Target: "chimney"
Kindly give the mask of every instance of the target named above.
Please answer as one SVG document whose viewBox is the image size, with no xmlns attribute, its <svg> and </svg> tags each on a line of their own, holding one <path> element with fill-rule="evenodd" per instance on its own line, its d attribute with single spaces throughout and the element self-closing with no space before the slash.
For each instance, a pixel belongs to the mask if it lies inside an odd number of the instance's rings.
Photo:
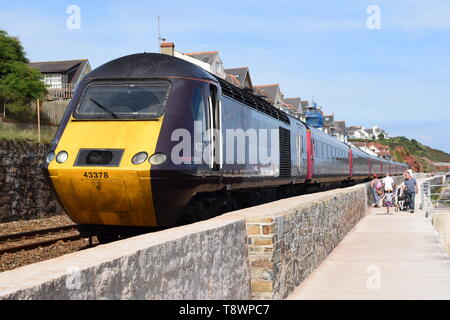
<svg viewBox="0 0 450 320">
<path fill-rule="evenodd" d="M 163 54 L 174 56 L 174 47 L 175 47 L 174 43 L 170 42 L 162 42 L 160 46 L 160 53 Z"/>
</svg>

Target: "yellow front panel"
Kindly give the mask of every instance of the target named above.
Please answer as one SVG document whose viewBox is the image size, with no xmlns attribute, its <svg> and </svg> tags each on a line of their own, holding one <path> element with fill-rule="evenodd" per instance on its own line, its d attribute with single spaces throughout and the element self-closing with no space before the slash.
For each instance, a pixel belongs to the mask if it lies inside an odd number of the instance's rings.
<svg viewBox="0 0 450 320">
<path fill-rule="evenodd" d="M 71 119 L 67 125 L 55 152 L 64 151 L 68 152 L 70 158 L 62 165 L 53 160 L 49 165 L 49 173 L 62 204 L 73 221 L 80 224 L 95 224 L 141 226 L 156 226 L 157 222 L 155 217 L 152 198 L 150 178 L 150 163 L 146 161 L 139 165 L 132 165 L 131 160 L 136 153 L 143 151 L 147 152 L 149 156 L 154 154 L 163 119 L 161 118 L 157 121 L 97 121 L 93 120 L 79 121 Z M 73 166 L 80 148 L 91 149 L 125 149 L 119 167 L 91 166 Z"/>
</svg>

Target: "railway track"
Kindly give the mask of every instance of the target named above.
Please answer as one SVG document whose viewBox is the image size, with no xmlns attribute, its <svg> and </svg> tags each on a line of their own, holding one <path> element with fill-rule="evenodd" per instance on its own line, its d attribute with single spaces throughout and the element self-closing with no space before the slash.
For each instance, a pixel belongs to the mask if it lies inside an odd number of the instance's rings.
<svg viewBox="0 0 450 320">
<path fill-rule="evenodd" d="M 17 252 L 23 250 L 30 250 L 42 246 L 47 246 L 55 243 L 59 241 L 70 241 L 77 240 L 82 238 L 77 229 L 77 225 L 74 224 L 65 226 L 42 229 L 34 231 L 16 233 L 4 235 L 0 235 L 0 254 Z"/>
</svg>

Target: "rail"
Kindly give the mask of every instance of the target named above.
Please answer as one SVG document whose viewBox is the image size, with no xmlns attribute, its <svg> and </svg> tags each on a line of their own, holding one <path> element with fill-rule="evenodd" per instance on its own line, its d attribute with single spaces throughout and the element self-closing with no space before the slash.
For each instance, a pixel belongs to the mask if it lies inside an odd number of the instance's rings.
<svg viewBox="0 0 450 320">
<path fill-rule="evenodd" d="M 59 241 L 73 241 L 82 238 L 77 229 L 77 225 L 73 224 L 73 225 L 43 229 L 33 231 L 16 233 L 3 235 L 0 235 L 0 254 L 17 252 L 23 250 L 30 250 L 42 246 L 47 246 L 55 243 Z"/>
</svg>

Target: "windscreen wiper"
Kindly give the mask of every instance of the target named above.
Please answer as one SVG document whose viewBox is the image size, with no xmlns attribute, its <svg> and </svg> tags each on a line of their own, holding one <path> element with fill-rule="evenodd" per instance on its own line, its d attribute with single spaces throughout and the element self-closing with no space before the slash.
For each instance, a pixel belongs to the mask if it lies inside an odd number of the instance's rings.
<svg viewBox="0 0 450 320">
<path fill-rule="evenodd" d="M 117 118 L 117 115 L 112 111 L 98 102 L 92 98 L 89 99 L 93 102 L 99 107 L 110 114 L 115 118 Z"/>
</svg>

